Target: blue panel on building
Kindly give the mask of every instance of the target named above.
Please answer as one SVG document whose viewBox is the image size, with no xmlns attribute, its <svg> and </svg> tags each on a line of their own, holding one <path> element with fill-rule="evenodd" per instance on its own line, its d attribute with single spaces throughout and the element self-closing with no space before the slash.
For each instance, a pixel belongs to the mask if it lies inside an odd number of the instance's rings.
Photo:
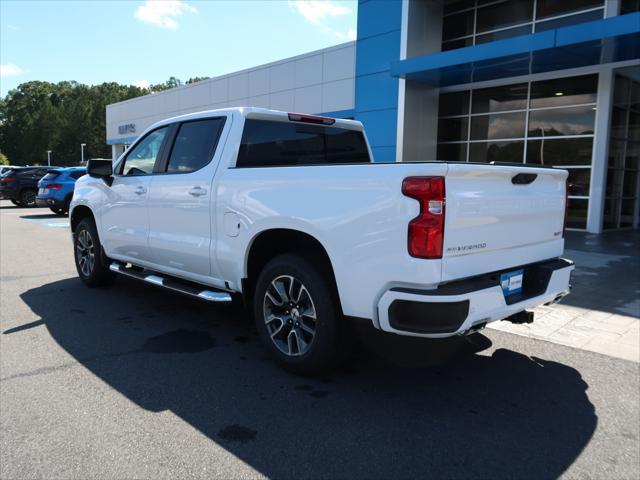
<svg viewBox="0 0 640 480">
<path fill-rule="evenodd" d="M 401 21 L 401 10 L 402 6 L 400 0 L 360 0 L 358 7 L 358 38 L 360 39 L 400 29 Z"/>
<path fill-rule="evenodd" d="M 358 115 L 358 120 L 362 122 L 365 128 L 370 144 L 377 147 L 384 146 L 395 148 L 396 140 L 396 129 L 397 109 L 388 109 L 369 112 L 363 112 Z"/>
<path fill-rule="evenodd" d="M 365 75 L 385 71 L 389 71 L 391 62 L 399 59 L 400 51 L 400 29 L 392 32 L 369 38 L 362 39 L 358 39 L 357 43 L 356 68 L 356 75 Z"/>
<path fill-rule="evenodd" d="M 390 76 L 388 71 L 359 77 L 358 76 L 355 97 L 356 111 L 358 115 L 360 112 L 390 108 L 397 108 L 398 92 L 398 80 Z"/>
</svg>

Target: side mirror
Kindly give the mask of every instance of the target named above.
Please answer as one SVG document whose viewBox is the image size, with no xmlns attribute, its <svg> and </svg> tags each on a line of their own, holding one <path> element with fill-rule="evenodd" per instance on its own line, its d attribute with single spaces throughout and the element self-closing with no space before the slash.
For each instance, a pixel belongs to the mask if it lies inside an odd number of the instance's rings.
<svg viewBox="0 0 640 480">
<path fill-rule="evenodd" d="M 109 186 L 111 186 L 113 179 L 112 160 L 94 159 L 88 160 L 87 169 L 87 174 L 92 177 L 96 178 L 100 178 Z"/>
</svg>

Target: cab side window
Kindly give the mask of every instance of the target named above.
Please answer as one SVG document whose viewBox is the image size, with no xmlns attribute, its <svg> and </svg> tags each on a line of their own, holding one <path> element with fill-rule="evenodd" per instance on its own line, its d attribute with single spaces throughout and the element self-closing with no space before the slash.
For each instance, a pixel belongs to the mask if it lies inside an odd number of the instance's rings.
<svg viewBox="0 0 640 480">
<path fill-rule="evenodd" d="M 125 159 L 121 172 L 122 175 L 143 175 L 152 173 L 163 143 L 169 129 L 167 126 L 155 130 L 151 132 L 129 151 Z"/>
<path fill-rule="evenodd" d="M 167 169 L 167 173 L 187 173 L 196 171 L 207 165 L 211 160 L 214 154 L 217 143 L 224 124 L 224 118 L 213 118 L 209 119 L 185 122 L 181 124 L 177 133 L 173 147 L 170 154 Z"/>
</svg>

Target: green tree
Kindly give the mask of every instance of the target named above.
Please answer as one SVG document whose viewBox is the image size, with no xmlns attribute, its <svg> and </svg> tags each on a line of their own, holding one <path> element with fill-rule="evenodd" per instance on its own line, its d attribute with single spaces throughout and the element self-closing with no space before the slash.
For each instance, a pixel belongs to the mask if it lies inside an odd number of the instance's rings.
<svg viewBox="0 0 640 480">
<path fill-rule="evenodd" d="M 0 149 L 17 165 L 47 164 L 47 150 L 51 150 L 52 163 L 56 165 L 77 165 L 81 158 L 80 143 L 86 143 L 85 158 L 110 156 L 110 147 L 105 144 L 105 113 L 106 105 L 147 94 L 146 90 L 135 86 L 119 84 L 112 82 L 89 86 L 70 81 L 61 82 L 54 84 L 48 82 L 35 81 L 23 83 L 9 92 L 5 98 L 0 101 Z"/>
<path fill-rule="evenodd" d="M 198 82 L 209 79 L 211 77 L 191 77 L 193 78 L 189 78 L 186 82 L 186 84 L 190 84 Z"/>
<path fill-rule="evenodd" d="M 168 80 L 162 83 L 158 84 L 151 85 L 148 89 L 152 92 L 158 92 L 178 87 L 182 85 L 182 81 L 172 75 Z"/>
<path fill-rule="evenodd" d="M 10 163 L 7 157 L 0 151 L 0 165 L 3 166 L 9 165 Z"/>
</svg>

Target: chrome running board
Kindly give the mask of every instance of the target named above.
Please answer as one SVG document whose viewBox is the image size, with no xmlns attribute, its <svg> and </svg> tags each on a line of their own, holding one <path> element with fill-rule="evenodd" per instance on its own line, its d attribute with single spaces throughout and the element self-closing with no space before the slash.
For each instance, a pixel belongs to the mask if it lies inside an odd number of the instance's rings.
<svg viewBox="0 0 640 480">
<path fill-rule="evenodd" d="M 116 262 L 112 262 L 109 267 L 111 271 L 133 278 L 140 280 L 171 290 L 210 302 L 215 303 L 228 303 L 232 301 L 231 293 L 222 291 L 203 289 L 193 283 L 180 280 L 172 277 L 166 278 L 157 274 L 132 268 L 128 268 L 124 265 Z"/>
</svg>

